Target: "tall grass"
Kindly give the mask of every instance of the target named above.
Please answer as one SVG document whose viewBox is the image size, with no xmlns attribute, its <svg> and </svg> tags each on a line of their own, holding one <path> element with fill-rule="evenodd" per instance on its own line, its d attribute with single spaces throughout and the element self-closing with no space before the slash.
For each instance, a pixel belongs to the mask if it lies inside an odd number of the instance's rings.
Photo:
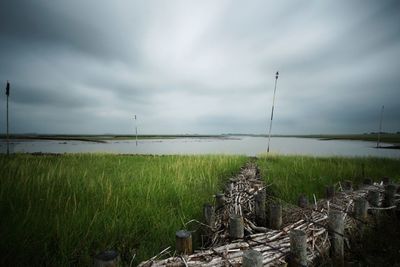
<svg viewBox="0 0 400 267">
<path fill-rule="evenodd" d="M 93 154 L 74 154 L 59 156 L 46 156 L 14 155 L 10 157 L 0 156 L 0 238 L 0 266 L 69 266 L 73 265 L 84 266 L 91 265 L 91 258 L 96 252 L 106 249 L 117 249 L 126 263 L 136 254 L 135 264 L 174 243 L 174 232 L 183 227 L 184 222 L 201 216 L 202 203 L 212 201 L 212 196 L 220 187 L 226 178 L 238 171 L 247 159 L 240 156 L 124 156 Z"/>
<path fill-rule="evenodd" d="M 330 185 L 345 180 L 352 180 L 356 184 L 361 184 L 365 176 L 372 178 L 376 181 L 380 181 L 383 176 L 388 176 L 396 180 L 400 180 L 400 159 L 374 158 L 370 157 L 360 158 L 330 157 L 331 158 L 320 157 L 298 156 L 279 156 L 273 155 L 271 156 L 263 156 L 259 158 L 257 162 L 260 168 L 261 174 L 263 178 L 267 183 L 272 185 L 272 190 L 277 196 L 290 203 L 296 203 L 297 199 L 300 194 L 305 193 L 311 200 L 314 194 L 319 198 L 324 197 L 325 190 L 325 186 Z"/>
</svg>

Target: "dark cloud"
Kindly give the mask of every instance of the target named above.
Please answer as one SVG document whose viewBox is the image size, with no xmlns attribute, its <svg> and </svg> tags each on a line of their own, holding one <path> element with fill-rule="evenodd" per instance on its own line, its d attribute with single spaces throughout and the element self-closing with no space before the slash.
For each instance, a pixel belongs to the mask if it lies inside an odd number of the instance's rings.
<svg viewBox="0 0 400 267">
<path fill-rule="evenodd" d="M 398 1 L 353 1 L 349 2 L 327 1 L 321 2 L 299 1 L 253 1 L 249 3 L 238 1 L 111 1 L 44 1 L 15 0 L 0 2 L 0 81 L 12 80 L 11 107 L 13 132 L 92 133 L 126 133 L 132 131 L 132 114 L 138 114 L 141 131 L 148 133 L 212 133 L 235 132 L 265 133 L 271 107 L 275 71 L 280 69 L 273 133 L 343 133 L 375 131 L 380 107 L 385 104 L 385 131 L 398 131 L 400 123 L 399 87 L 400 49 L 400 5 Z M 4 116 L 1 116 L 0 129 L 4 129 Z"/>
</svg>

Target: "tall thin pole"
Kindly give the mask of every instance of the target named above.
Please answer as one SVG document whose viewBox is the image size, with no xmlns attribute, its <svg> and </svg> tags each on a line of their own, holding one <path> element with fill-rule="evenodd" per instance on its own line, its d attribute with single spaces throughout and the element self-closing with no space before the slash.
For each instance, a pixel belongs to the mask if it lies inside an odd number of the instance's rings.
<svg viewBox="0 0 400 267">
<path fill-rule="evenodd" d="M 7 137 L 7 155 L 9 155 L 9 99 L 10 89 L 10 85 L 9 81 L 7 81 L 6 90 L 7 102 L 6 106 L 7 112 L 6 117 L 6 121 L 7 127 L 6 125 L 7 131 L 6 135 Z"/>
<path fill-rule="evenodd" d="M 384 105 L 382 105 L 380 117 L 379 130 L 378 134 L 377 147 L 378 148 L 380 147 L 380 143 L 382 128 L 382 122 L 384 109 Z"/>
<path fill-rule="evenodd" d="M 135 126 L 136 138 L 136 147 L 138 144 L 138 132 L 137 121 L 137 117 L 135 114 L 134 118 L 135 122 Z"/>
<path fill-rule="evenodd" d="M 270 124 L 269 129 L 268 140 L 267 153 L 269 153 L 270 147 L 270 141 L 272 126 L 273 116 L 274 112 L 275 98 L 276 90 L 277 86 L 277 82 L 279 74 L 278 70 L 276 73 L 275 80 L 275 84 L 273 97 L 273 101 L 271 113 Z"/>
</svg>

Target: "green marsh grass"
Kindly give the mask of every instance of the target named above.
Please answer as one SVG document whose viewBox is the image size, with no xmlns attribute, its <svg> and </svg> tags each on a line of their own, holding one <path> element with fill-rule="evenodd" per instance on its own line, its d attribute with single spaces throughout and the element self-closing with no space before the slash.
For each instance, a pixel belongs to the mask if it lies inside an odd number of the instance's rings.
<svg viewBox="0 0 400 267">
<path fill-rule="evenodd" d="M 76 154 L 57 156 L 36 156 L 19 154 L 8 157 L 0 155 L 0 236 L 0 266 L 91 266 L 91 256 L 104 249 L 118 249 L 125 263 L 129 263 L 135 253 L 136 255 L 133 265 L 152 256 L 168 246 L 174 246 L 174 232 L 182 228 L 184 223 L 194 218 L 201 218 L 202 203 L 213 201 L 212 195 L 220 189 L 226 178 L 238 172 L 248 158 L 240 156 L 124 156 L 100 154 Z"/>
<path fill-rule="evenodd" d="M 394 159 L 366 157 L 349 158 L 345 157 L 319 157 L 270 155 L 268 156 L 262 156 L 258 158 L 257 162 L 260 168 L 261 174 L 266 183 L 272 185 L 272 191 L 279 197 L 285 201 L 291 203 L 296 204 L 299 195 L 304 193 L 308 196 L 309 200 L 313 199 L 313 193 L 318 198 L 323 198 L 325 193 L 325 186 L 329 185 L 345 180 L 352 180 L 355 184 L 359 184 L 363 182 L 364 177 L 369 177 L 376 181 L 380 181 L 383 176 L 387 176 L 399 181 L 400 179 L 400 159 Z"/>
</svg>

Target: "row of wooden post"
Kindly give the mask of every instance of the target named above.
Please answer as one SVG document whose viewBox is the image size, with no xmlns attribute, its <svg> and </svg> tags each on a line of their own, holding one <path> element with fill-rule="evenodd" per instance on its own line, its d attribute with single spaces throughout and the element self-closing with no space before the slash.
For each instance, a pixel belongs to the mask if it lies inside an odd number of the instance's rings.
<svg viewBox="0 0 400 267">
<path fill-rule="evenodd" d="M 331 244 L 331 249 L 330 253 L 335 266 L 344 266 L 344 212 L 331 209 L 328 214 L 328 233 Z M 289 261 L 291 266 L 307 266 L 307 236 L 306 232 L 302 230 L 292 229 L 289 234 L 290 238 L 290 254 Z M 380 192 L 377 190 L 369 190 L 367 198 L 358 198 L 354 200 L 353 216 L 361 222 L 367 219 L 369 206 L 378 207 L 380 200 Z M 193 253 L 192 240 L 192 235 L 190 231 L 184 230 L 180 230 L 176 232 L 176 252 L 180 255 L 189 255 Z M 260 190 L 255 196 L 255 218 L 257 226 L 266 226 L 266 194 L 264 190 Z M 215 224 L 215 209 L 220 209 L 224 207 L 225 203 L 225 197 L 223 193 L 216 194 L 216 204 L 215 208 L 210 204 L 203 205 L 203 214 L 206 224 L 211 227 Z M 112 267 L 117 266 L 119 259 L 118 253 L 111 250 L 102 252 L 96 255 L 94 259 L 94 267 Z M 240 239 L 244 237 L 244 223 L 242 215 L 231 215 L 229 219 L 229 234 L 231 240 Z M 282 225 L 282 205 L 279 203 L 274 203 L 269 206 L 269 227 L 272 229 L 280 229 Z M 248 250 L 243 253 L 242 266 L 247 267 L 256 267 L 263 266 L 262 262 L 263 260 L 262 253 L 255 250 Z M 390 207 L 395 205 L 395 197 L 397 186 L 386 181 L 383 203 L 384 207 Z M 335 186 L 326 186 L 326 196 L 329 200 L 335 196 Z M 301 195 L 298 201 L 298 205 L 303 208 L 308 206 L 308 201 L 305 195 Z M 352 191 L 353 187 L 351 181 L 344 181 L 342 189 L 346 192 Z M 371 185 L 373 180 L 365 178 L 364 185 Z"/>
</svg>

